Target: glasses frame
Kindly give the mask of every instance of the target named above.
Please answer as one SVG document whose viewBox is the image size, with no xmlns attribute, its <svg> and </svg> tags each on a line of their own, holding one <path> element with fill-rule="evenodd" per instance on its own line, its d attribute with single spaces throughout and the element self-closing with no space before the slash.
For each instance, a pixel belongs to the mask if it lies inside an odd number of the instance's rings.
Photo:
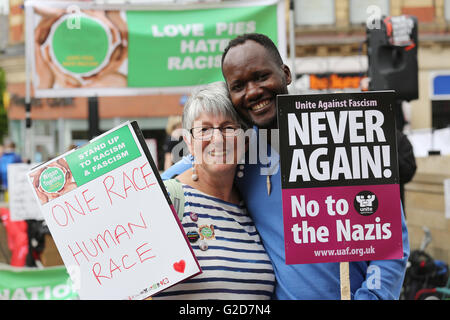
<svg viewBox="0 0 450 320">
<path fill-rule="evenodd" d="M 189 130 L 190 133 L 194 139 L 199 140 L 206 141 L 211 140 L 214 135 L 214 130 L 219 130 L 222 136 L 222 137 L 227 138 L 235 137 L 241 134 L 242 132 L 242 126 L 238 125 L 233 125 L 233 127 L 235 127 L 233 135 L 226 135 L 225 133 L 225 129 L 230 127 L 232 125 L 226 125 L 228 126 L 220 127 L 194 127 Z M 211 130 L 212 129 L 211 134 L 207 137 L 196 137 L 193 130 L 195 129 L 199 129 L 200 128 L 207 128 Z"/>
</svg>

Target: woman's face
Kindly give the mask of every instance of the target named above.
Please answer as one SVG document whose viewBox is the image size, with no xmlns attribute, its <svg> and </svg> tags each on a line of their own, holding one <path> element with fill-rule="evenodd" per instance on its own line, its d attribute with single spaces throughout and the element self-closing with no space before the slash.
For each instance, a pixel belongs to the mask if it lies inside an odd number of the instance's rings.
<svg viewBox="0 0 450 320">
<path fill-rule="evenodd" d="M 228 171 L 234 169 L 245 152 L 245 147 L 243 137 L 243 131 L 237 123 L 230 119 L 222 116 L 216 116 L 209 114 L 202 114 L 193 122 L 189 141 L 186 142 L 192 155 L 194 155 L 195 161 L 195 165 L 200 167 L 212 173 L 218 173 L 222 171 Z"/>
</svg>

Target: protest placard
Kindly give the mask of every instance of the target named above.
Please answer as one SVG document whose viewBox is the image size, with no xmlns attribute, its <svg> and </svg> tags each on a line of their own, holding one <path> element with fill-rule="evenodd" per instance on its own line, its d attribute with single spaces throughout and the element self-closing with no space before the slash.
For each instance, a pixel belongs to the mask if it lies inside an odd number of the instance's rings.
<svg viewBox="0 0 450 320">
<path fill-rule="evenodd" d="M 398 259 L 403 257 L 402 244 L 401 214 L 397 157 L 395 118 L 393 111 L 394 91 L 381 92 L 349 93 L 306 95 L 282 95 L 277 97 L 280 141 L 280 156 L 286 263 L 291 264 L 362 261 L 369 260 Z"/>
<path fill-rule="evenodd" d="M 10 217 L 12 221 L 27 220 L 42 220 L 44 219 L 38 205 L 35 200 L 33 192 L 29 187 L 29 183 L 27 177 L 27 172 L 31 170 L 37 164 L 17 163 L 8 164 L 7 170 L 8 180 L 8 189 L 9 201 Z"/>
<path fill-rule="evenodd" d="M 29 174 L 29 179 L 47 224 L 66 267 L 81 299 L 143 299 L 201 272 L 200 268 L 186 237 L 147 147 L 142 134 L 136 122 L 128 122 L 99 136 L 83 147 L 75 149 L 33 169 Z"/>
</svg>

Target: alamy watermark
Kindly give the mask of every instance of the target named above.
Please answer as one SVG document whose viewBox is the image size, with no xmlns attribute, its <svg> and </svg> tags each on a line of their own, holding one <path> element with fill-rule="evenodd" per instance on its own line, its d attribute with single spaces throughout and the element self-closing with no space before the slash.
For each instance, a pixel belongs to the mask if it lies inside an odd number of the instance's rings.
<svg viewBox="0 0 450 320">
<path fill-rule="evenodd" d="M 82 15 L 80 7 L 76 5 L 71 5 L 66 9 L 66 13 L 69 14 L 69 18 L 66 20 L 66 24 L 67 28 L 71 30 L 74 29 L 81 29 L 81 15 Z"/>
<path fill-rule="evenodd" d="M 235 137 L 222 137 L 221 139 L 213 138 L 207 141 L 194 139 L 188 129 L 180 129 L 183 136 L 187 138 L 192 146 L 195 155 L 193 163 L 198 164 L 261 164 L 261 175 L 270 175 L 274 174 L 278 171 L 279 133 L 279 129 L 262 129 L 256 130 L 252 128 L 243 131 Z M 191 161 L 186 157 L 191 153 L 185 143 L 179 142 L 172 150 L 172 158 L 174 162 L 182 161 Z M 223 157 L 215 157 L 211 155 L 223 155 Z M 173 142 L 179 139 L 172 137 Z"/>
<path fill-rule="evenodd" d="M 366 27 L 370 30 L 376 29 L 380 29 L 381 25 L 382 11 L 380 7 L 375 5 L 371 5 L 366 8 L 367 17 L 366 22 Z"/>
<path fill-rule="evenodd" d="M 381 289 L 381 270 L 379 266 L 373 264 L 368 266 L 366 280 L 367 288 L 372 290 L 375 289 Z"/>
</svg>

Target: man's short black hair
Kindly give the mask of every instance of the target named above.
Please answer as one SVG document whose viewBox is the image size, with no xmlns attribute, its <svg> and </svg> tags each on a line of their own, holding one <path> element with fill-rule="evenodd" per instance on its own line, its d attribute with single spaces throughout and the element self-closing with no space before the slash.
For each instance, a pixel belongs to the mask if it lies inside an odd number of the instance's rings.
<svg viewBox="0 0 450 320">
<path fill-rule="evenodd" d="M 277 64 L 282 65 L 283 61 L 278 50 L 278 49 L 274 43 L 270 38 L 263 34 L 257 33 L 247 33 L 249 34 L 244 34 L 237 37 L 233 39 L 229 42 L 222 55 L 222 66 L 226 55 L 231 48 L 244 43 L 248 40 L 252 40 L 258 43 L 264 47 L 268 52 Z"/>
</svg>

